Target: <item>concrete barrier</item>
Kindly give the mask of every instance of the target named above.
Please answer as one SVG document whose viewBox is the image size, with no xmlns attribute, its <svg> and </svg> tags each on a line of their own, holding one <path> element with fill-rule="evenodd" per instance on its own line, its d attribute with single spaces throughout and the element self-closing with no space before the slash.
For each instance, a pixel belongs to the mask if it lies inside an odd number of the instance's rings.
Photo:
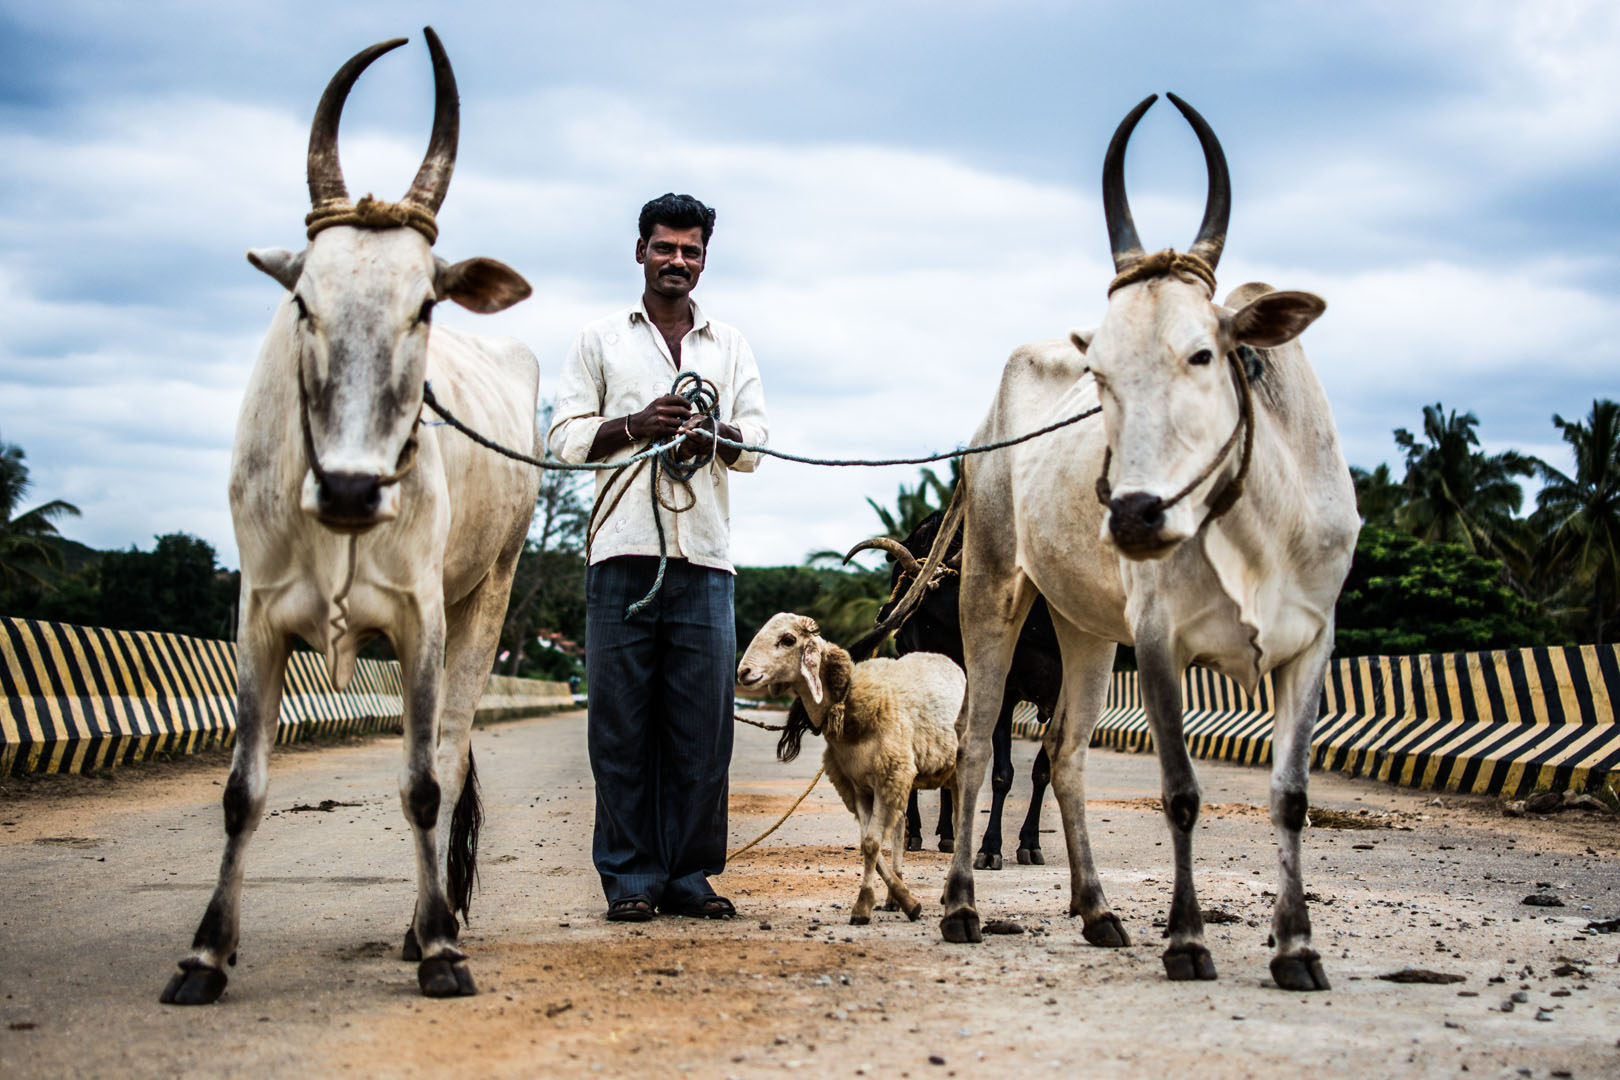
<svg viewBox="0 0 1620 1080">
<path fill-rule="evenodd" d="M 0 776 L 18 772 L 79 772 L 140 760 L 157 753 L 190 753 L 208 746 L 230 744 L 235 733 L 236 653 L 235 643 L 144 631 L 119 631 L 0 617 Z M 323 657 L 299 650 L 289 660 L 275 741 L 285 743 L 325 734 L 399 730 L 403 710 L 399 666 L 393 661 L 360 660 L 350 686 L 340 694 L 329 682 Z M 567 684 L 493 676 L 477 713 L 477 720 L 507 719 L 573 705 Z"/>
<path fill-rule="evenodd" d="M 1620 730 L 1613 707 L 1620 698 L 1620 646 L 1608 645 L 1393 657 L 1356 657 L 1333 661 L 1326 676 L 1312 751 L 1313 766 L 1434 790 L 1518 796 L 1536 790 L 1582 790 L 1598 787 L 1620 770 Z M 1269 675 L 1251 699 L 1232 681 L 1193 667 L 1182 678 L 1185 738 L 1193 757 L 1269 765 L 1275 689 Z M 1092 745 L 1148 753 L 1152 746 L 1136 672 L 1115 672 Z M 1038 738 L 1040 729 L 1031 706 L 1015 710 L 1014 734 Z"/>
</svg>

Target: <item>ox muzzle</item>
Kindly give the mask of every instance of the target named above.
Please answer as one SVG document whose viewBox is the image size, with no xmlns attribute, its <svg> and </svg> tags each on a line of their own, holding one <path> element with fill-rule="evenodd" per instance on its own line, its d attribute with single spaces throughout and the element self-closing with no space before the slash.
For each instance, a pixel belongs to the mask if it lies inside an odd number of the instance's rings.
<svg viewBox="0 0 1620 1080">
<path fill-rule="evenodd" d="M 1125 557 L 1140 560 L 1158 559 L 1166 556 L 1187 534 L 1171 527 L 1166 502 L 1159 496 L 1145 492 L 1131 492 L 1112 498 L 1108 503 L 1108 513 L 1105 529 L 1106 536 Z"/>
<path fill-rule="evenodd" d="M 337 532 L 356 535 L 397 517 L 399 512 L 399 487 L 384 482 L 385 478 L 375 473 L 365 472 L 324 471 L 318 476 L 313 469 L 306 473 L 301 495 L 301 511 Z"/>
</svg>

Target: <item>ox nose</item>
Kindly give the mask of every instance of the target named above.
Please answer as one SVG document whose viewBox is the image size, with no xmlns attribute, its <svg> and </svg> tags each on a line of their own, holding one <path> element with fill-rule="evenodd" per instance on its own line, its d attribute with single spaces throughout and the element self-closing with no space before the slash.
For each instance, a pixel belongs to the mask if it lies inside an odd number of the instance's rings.
<svg viewBox="0 0 1620 1080">
<path fill-rule="evenodd" d="M 1110 503 L 1109 529 L 1119 547 L 1126 552 L 1147 550 L 1160 546 L 1159 533 L 1164 524 L 1163 499 L 1150 493 L 1135 492 L 1112 499 Z"/>
<path fill-rule="evenodd" d="M 374 523 L 381 501 L 382 489 L 379 479 L 375 474 L 357 473 L 325 473 L 318 486 L 317 505 L 320 519 L 334 524 L 367 525 Z"/>
</svg>

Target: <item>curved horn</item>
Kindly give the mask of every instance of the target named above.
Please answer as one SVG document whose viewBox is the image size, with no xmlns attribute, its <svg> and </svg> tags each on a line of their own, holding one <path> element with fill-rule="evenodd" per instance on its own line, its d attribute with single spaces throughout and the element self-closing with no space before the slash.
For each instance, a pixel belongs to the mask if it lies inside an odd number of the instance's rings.
<svg viewBox="0 0 1620 1080">
<path fill-rule="evenodd" d="M 1211 128 L 1199 113 L 1174 93 L 1167 93 L 1167 97 L 1185 117 L 1197 135 L 1204 153 L 1209 180 L 1205 211 L 1197 236 L 1189 252 L 1203 258 L 1212 270 L 1216 268 L 1225 242 L 1231 206 L 1230 178 L 1223 150 Z"/>
<path fill-rule="evenodd" d="M 844 558 L 846 564 L 857 553 L 863 550 L 878 549 L 887 551 L 894 556 L 908 574 L 915 575 L 921 569 L 921 565 L 912 553 L 899 542 L 889 537 L 876 537 L 863 541 L 851 548 Z"/>
<path fill-rule="evenodd" d="M 410 188 L 403 201 L 437 213 L 444 200 L 455 164 L 459 137 L 459 98 L 454 75 L 449 60 L 437 35 L 431 27 L 424 27 L 424 33 L 433 63 L 435 82 L 435 112 L 432 133 L 424 159 Z"/>
<path fill-rule="evenodd" d="M 341 67 L 333 77 L 321 97 L 312 123 L 307 158 L 307 179 L 312 206 L 316 209 L 349 200 L 341 169 L 337 144 L 337 132 L 346 98 L 360 75 L 377 57 L 407 43 L 407 38 L 396 38 L 373 45 L 356 54 Z"/>
<path fill-rule="evenodd" d="M 1124 182 L 1124 157 L 1126 146 L 1135 127 L 1143 115 L 1157 99 L 1158 94 L 1152 94 L 1135 106 L 1120 123 L 1113 136 L 1106 152 L 1103 171 L 1103 203 L 1106 223 L 1116 272 L 1121 272 L 1141 258 L 1144 253 L 1129 209 Z"/>
</svg>

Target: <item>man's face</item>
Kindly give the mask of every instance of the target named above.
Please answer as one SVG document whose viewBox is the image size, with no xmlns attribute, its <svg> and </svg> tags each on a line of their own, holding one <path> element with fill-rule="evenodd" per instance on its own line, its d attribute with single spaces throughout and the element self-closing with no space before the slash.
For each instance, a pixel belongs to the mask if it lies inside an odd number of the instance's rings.
<svg viewBox="0 0 1620 1080">
<path fill-rule="evenodd" d="M 685 298 L 696 285 L 704 267 L 705 252 L 701 228 L 676 229 L 656 224 L 647 240 L 637 240 L 636 261 L 643 265 L 647 289 L 656 294 L 674 299 Z"/>
</svg>

